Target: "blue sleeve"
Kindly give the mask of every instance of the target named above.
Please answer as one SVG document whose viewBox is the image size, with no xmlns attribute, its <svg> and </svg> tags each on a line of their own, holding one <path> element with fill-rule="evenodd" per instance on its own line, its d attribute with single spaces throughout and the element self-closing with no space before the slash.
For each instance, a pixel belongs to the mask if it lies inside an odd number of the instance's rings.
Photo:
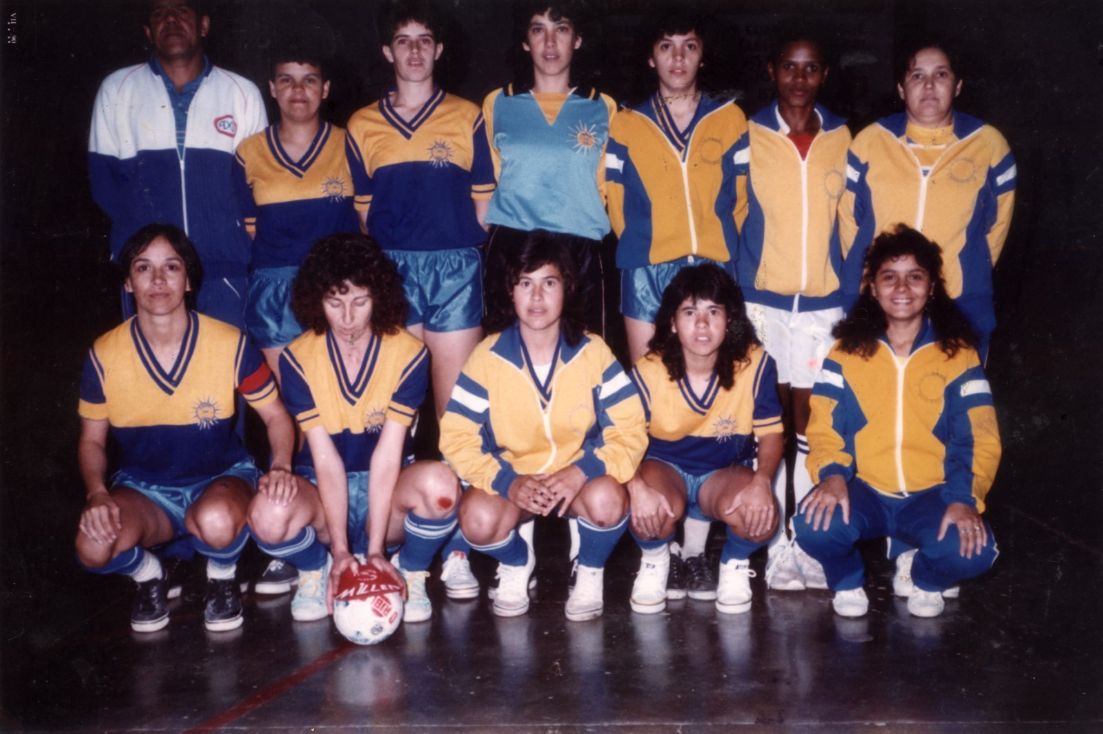
<svg viewBox="0 0 1103 734">
<path fill-rule="evenodd" d="M 303 427 L 304 432 L 309 424 L 321 418 L 310 388 L 306 380 L 303 368 L 290 349 L 284 349 L 280 356 L 279 365 L 281 384 L 281 389 L 284 402 L 289 411 Z"/>
<path fill-rule="evenodd" d="M 472 186 L 480 190 L 493 189 L 497 182 L 495 177 L 493 163 L 489 146 L 487 139 L 485 122 L 482 114 L 480 112 L 474 126 L 473 137 Z"/>
<path fill-rule="evenodd" d="M 361 152 L 351 133 L 347 132 L 345 137 L 346 155 L 353 183 L 355 199 L 358 206 L 370 204 L 374 189 L 373 180 L 366 169 L 366 165 Z"/>
<path fill-rule="evenodd" d="M 395 418 L 407 426 L 411 425 L 416 414 L 425 398 L 428 383 L 429 369 L 429 352 L 423 345 L 419 351 L 406 367 L 400 377 L 398 385 L 393 394 L 388 410 L 388 417 Z"/>
<path fill-rule="evenodd" d="M 738 246 L 740 231 L 747 211 L 746 188 L 749 174 L 750 146 L 749 132 L 744 132 L 739 139 L 724 154 L 721 167 L 722 178 L 714 209 L 715 213 L 721 222 L 726 245 L 730 256 L 737 266 Z"/>
<path fill-rule="evenodd" d="M 849 246 L 844 257 L 841 288 L 845 310 L 849 310 L 859 297 L 864 269 L 864 257 L 876 234 L 876 219 L 872 199 L 872 193 L 867 180 L 869 164 L 863 162 L 852 152 L 848 152 L 847 185 L 848 199 L 853 197 L 853 210 L 850 214 L 856 228 L 853 242 Z"/>
<path fill-rule="evenodd" d="M 756 373 L 754 382 L 753 397 L 754 402 L 753 417 L 754 429 L 756 434 L 765 429 L 781 425 L 783 412 L 777 389 L 777 370 L 775 361 L 768 354 L 764 354 Z"/>
<path fill-rule="evenodd" d="M 92 404 L 99 405 L 106 403 L 106 399 L 103 387 L 103 369 L 95 353 L 94 348 L 88 350 L 83 366 L 81 375 L 79 396 L 81 401 Z"/>
<path fill-rule="evenodd" d="M 253 194 L 252 188 L 248 183 L 246 163 L 239 150 L 235 155 L 231 171 L 233 188 L 248 231 L 254 231 L 258 210 Z"/>
</svg>

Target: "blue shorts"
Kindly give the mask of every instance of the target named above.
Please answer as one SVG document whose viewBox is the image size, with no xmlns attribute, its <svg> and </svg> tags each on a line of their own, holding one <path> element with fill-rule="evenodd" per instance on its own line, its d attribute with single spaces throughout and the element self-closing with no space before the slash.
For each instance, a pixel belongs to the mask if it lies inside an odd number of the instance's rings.
<svg viewBox="0 0 1103 734">
<path fill-rule="evenodd" d="M 167 485 L 138 480 L 123 471 L 117 472 L 112 478 L 112 488 L 127 487 L 135 490 L 154 502 L 169 518 L 174 531 L 174 538 L 188 534 L 184 521 L 185 512 L 199 497 L 205 489 L 220 477 L 229 476 L 245 480 L 255 491 L 260 474 L 253 459 L 249 457 L 237 463 L 219 475 L 186 485 Z"/>
<path fill-rule="evenodd" d="M 709 521 L 719 519 L 707 516 L 701 510 L 698 499 L 701 487 L 720 469 L 713 470 L 704 474 L 690 474 L 676 465 L 665 460 L 653 457 L 646 457 L 666 464 L 675 470 L 684 481 L 687 492 L 686 515 L 696 520 Z"/>
<path fill-rule="evenodd" d="M 245 319 L 248 335 L 259 348 L 277 348 L 286 346 L 305 331 L 295 318 L 290 307 L 292 282 L 298 271 L 297 267 L 290 266 L 277 268 L 265 268 L 254 271 L 249 280 Z"/>
<path fill-rule="evenodd" d="M 385 250 L 386 255 L 397 265 L 403 280 L 405 294 L 409 305 L 408 326 L 422 324 L 426 330 L 434 332 L 449 332 L 470 329 L 480 326 L 483 314 L 483 269 L 482 256 L 476 247 L 435 251 Z"/>
<path fill-rule="evenodd" d="M 674 261 L 621 270 L 621 314 L 627 317 L 652 324 L 660 306 L 663 292 L 680 270 L 690 265 L 713 262 L 735 278 L 735 267 L 732 261 L 722 263 L 695 256 L 687 256 Z"/>
</svg>

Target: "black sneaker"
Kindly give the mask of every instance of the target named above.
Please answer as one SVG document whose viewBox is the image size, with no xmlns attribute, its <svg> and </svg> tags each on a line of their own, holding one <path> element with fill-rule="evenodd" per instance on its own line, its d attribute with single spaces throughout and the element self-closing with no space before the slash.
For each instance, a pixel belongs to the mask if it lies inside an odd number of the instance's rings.
<svg viewBox="0 0 1103 734">
<path fill-rule="evenodd" d="M 205 625 L 209 631 L 227 631 L 235 629 L 241 626 L 243 622 L 243 614 L 238 585 L 235 580 L 231 579 L 208 579 L 206 594 Z"/>
<path fill-rule="evenodd" d="M 685 561 L 672 550 L 670 557 L 670 565 L 667 580 L 667 600 L 680 600 L 685 598 L 687 594 L 686 578 L 685 571 Z"/>
<path fill-rule="evenodd" d="M 152 632 L 162 629 L 168 625 L 169 619 L 169 612 L 166 600 L 166 581 L 164 577 L 137 584 L 137 592 L 132 609 L 131 626 L 134 631 L 142 633 Z"/>
<path fill-rule="evenodd" d="M 701 554 L 684 560 L 685 583 L 689 598 L 697 600 L 715 600 L 717 596 L 717 580 L 710 567 L 705 556 Z"/>
<path fill-rule="evenodd" d="M 167 558 L 162 560 L 162 566 L 163 574 L 166 590 L 166 599 L 174 599 L 181 596 L 183 588 L 183 578 L 185 569 L 185 565 L 184 561 L 178 558 Z"/>
<path fill-rule="evenodd" d="M 281 559 L 272 559 L 263 574 L 259 577 L 254 585 L 254 593 L 264 595 L 276 595 L 289 592 L 298 583 L 298 570 L 291 564 Z"/>
</svg>

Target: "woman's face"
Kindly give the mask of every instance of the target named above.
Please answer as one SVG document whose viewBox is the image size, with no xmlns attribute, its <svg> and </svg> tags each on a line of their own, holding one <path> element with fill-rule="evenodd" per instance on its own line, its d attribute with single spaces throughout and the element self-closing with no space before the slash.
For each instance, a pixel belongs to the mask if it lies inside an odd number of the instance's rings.
<svg viewBox="0 0 1103 734">
<path fill-rule="evenodd" d="M 667 35 L 653 45 L 649 65 L 657 71 L 661 96 L 670 97 L 695 92 L 697 75 L 702 63 L 703 45 L 695 30 L 685 34 Z"/>
<path fill-rule="evenodd" d="M 166 315 L 184 306 L 186 292 L 191 290 L 184 261 L 165 237 L 157 237 L 130 262 L 128 277 L 125 282 L 125 290 L 133 294 L 138 311 L 154 315 Z"/>
<path fill-rule="evenodd" d="M 871 283 L 871 294 L 881 307 L 890 322 L 906 322 L 920 317 L 933 292 L 933 285 L 930 273 L 917 263 L 913 255 L 906 255 L 882 264 Z"/>
<path fill-rule="evenodd" d="M 822 53 L 816 44 L 810 41 L 799 40 L 785 45 L 776 59 L 768 64 L 768 72 L 777 89 L 778 99 L 781 104 L 794 108 L 803 108 L 813 106 L 819 91 L 827 77 L 828 69 L 824 61 Z"/>
<path fill-rule="evenodd" d="M 574 52 L 582 45 L 582 39 L 576 32 L 570 19 L 553 20 L 548 13 L 531 17 L 525 41 L 521 46 L 530 53 L 536 73 L 552 77 L 569 72 Z"/>
<path fill-rule="evenodd" d="M 547 263 L 531 272 L 522 274 L 512 290 L 512 300 L 520 323 L 523 328 L 535 332 L 540 332 L 550 329 L 558 330 L 564 302 L 564 287 L 561 272 L 555 264 Z"/>
<path fill-rule="evenodd" d="M 346 282 L 347 292 L 341 293 L 336 289 L 332 290 L 323 297 L 323 308 L 330 330 L 340 341 L 353 343 L 365 336 L 370 336 L 370 320 L 372 312 L 372 298 L 369 289 Z"/>
<path fill-rule="evenodd" d="M 724 340 L 728 323 L 728 315 L 725 307 L 710 300 L 687 298 L 678 308 L 671 328 L 678 337 L 684 352 L 701 357 L 710 357 L 717 353 Z"/>
<path fill-rule="evenodd" d="M 898 93 L 905 103 L 908 120 L 923 127 L 945 127 L 952 123 L 953 100 L 961 93 L 962 81 L 957 79 L 946 53 L 937 48 L 927 48 L 919 51 L 911 61 L 902 81 L 898 86 Z"/>
</svg>

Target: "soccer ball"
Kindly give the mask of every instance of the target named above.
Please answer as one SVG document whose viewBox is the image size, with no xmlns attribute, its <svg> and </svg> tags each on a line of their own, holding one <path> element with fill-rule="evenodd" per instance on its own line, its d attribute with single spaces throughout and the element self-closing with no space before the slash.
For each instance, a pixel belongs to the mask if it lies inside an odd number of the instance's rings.
<svg viewBox="0 0 1103 734">
<path fill-rule="evenodd" d="M 333 618 L 338 631 L 351 642 L 363 645 L 375 645 L 389 638 L 398 627 L 403 616 L 402 586 L 398 581 L 369 564 L 359 565 L 359 571 L 354 573 L 351 567 L 345 569 L 340 578 L 335 593 Z"/>
</svg>

